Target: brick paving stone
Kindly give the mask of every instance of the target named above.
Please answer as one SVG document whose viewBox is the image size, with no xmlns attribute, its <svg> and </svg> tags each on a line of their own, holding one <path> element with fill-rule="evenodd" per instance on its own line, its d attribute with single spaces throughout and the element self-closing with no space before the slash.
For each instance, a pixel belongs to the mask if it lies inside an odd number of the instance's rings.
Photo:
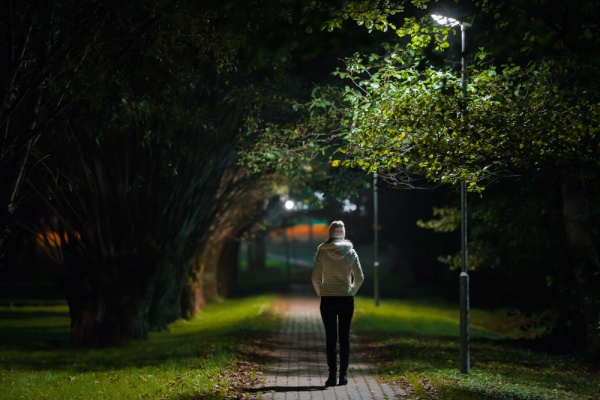
<svg viewBox="0 0 600 400">
<path fill-rule="evenodd" d="M 263 383 L 252 389 L 251 399 L 264 400 L 281 400 L 354 399 L 358 400 L 375 399 L 389 399 L 406 398 L 406 392 L 398 387 L 389 386 L 378 378 L 373 367 L 364 362 L 356 350 L 358 341 L 351 337 L 351 354 L 347 386 L 324 387 L 328 374 L 325 351 L 325 334 L 319 311 L 319 297 L 297 294 L 281 299 L 285 302 L 282 328 L 275 338 L 271 355 L 272 359 L 265 373 Z"/>
</svg>

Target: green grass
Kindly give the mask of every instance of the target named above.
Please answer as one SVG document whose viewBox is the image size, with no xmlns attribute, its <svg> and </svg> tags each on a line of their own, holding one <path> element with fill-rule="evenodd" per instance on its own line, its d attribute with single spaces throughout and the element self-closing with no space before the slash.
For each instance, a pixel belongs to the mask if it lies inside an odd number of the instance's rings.
<svg viewBox="0 0 600 400">
<path fill-rule="evenodd" d="M 12 308 L 0 307 L 0 399 L 190 399 L 207 398 L 222 399 L 230 395 L 233 383 L 250 378 L 239 376 L 257 373 L 245 359 L 245 353 L 250 357 L 263 332 L 272 330 L 278 322 L 270 316 L 270 308 L 275 296 L 255 296 L 249 298 L 231 299 L 219 304 L 210 304 L 191 321 L 181 321 L 170 325 L 171 332 L 153 333 L 148 341 L 139 341 L 126 348 L 89 349 L 74 347 L 69 344 L 69 320 L 67 306 L 23 307 Z"/>
<path fill-rule="evenodd" d="M 522 321 L 516 317 L 508 317 L 503 310 L 493 311 L 471 310 L 470 338 L 471 374 L 466 376 L 459 373 L 459 321 L 458 308 L 440 301 L 422 300 L 383 300 L 377 308 L 370 299 L 357 298 L 354 328 L 364 339 L 365 350 L 372 355 L 379 366 L 380 373 L 392 382 L 399 382 L 410 390 L 416 398 L 452 399 L 461 400 L 499 399 L 540 400 L 561 399 L 568 400 L 587 399 L 600 399 L 600 375 L 598 367 L 586 363 L 574 356 L 561 356 L 535 350 L 528 340 L 538 332 L 524 332 L 519 329 Z"/>
</svg>

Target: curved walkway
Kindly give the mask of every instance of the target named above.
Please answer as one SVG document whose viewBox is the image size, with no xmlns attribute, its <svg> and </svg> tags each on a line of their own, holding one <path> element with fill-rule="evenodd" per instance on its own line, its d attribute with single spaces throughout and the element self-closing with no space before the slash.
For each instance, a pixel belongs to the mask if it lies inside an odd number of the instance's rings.
<svg viewBox="0 0 600 400">
<path fill-rule="evenodd" d="M 348 385 L 326 388 L 324 383 L 328 375 L 325 352 L 325 335 L 319 312 L 319 301 L 316 296 L 308 294 L 305 290 L 313 288 L 307 286 L 297 290 L 293 295 L 281 299 L 283 312 L 283 325 L 280 332 L 276 335 L 270 365 L 265 373 L 263 383 L 251 389 L 251 399 L 293 400 L 326 399 L 391 399 L 406 398 L 406 394 L 402 389 L 388 385 L 376 376 L 374 368 L 364 362 L 356 348 L 356 340 L 351 340 L 351 356 L 348 374 Z"/>
</svg>

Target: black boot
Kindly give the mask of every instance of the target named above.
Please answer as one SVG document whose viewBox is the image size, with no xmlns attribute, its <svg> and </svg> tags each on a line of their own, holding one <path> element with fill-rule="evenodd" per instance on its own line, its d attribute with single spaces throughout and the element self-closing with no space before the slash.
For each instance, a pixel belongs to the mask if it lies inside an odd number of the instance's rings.
<svg viewBox="0 0 600 400">
<path fill-rule="evenodd" d="M 325 386 L 330 387 L 335 386 L 336 384 L 336 374 L 335 370 L 331 371 L 330 369 L 329 374 L 329 376 L 326 382 L 325 381 Z"/>
<path fill-rule="evenodd" d="M 339 380 L 339 385 L 347 385 L 348 382 L 347 377 L 347 372 L 345 371 L 340 371 Z"/>
</svg>

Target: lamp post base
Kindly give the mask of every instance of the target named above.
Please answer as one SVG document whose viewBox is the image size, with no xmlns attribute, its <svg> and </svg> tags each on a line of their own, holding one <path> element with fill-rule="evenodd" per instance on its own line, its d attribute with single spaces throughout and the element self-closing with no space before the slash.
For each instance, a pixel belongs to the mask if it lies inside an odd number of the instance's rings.
<svg viewBox="0 0 600 400">
<path fill-rule="evenodd" d="M 460 372 L 467 375 L 470 374 L 470 368 L 469 331 L 469 276 L 467 272 L 462 272 L 459 279 L 460 281 Z"/>
</svg>

